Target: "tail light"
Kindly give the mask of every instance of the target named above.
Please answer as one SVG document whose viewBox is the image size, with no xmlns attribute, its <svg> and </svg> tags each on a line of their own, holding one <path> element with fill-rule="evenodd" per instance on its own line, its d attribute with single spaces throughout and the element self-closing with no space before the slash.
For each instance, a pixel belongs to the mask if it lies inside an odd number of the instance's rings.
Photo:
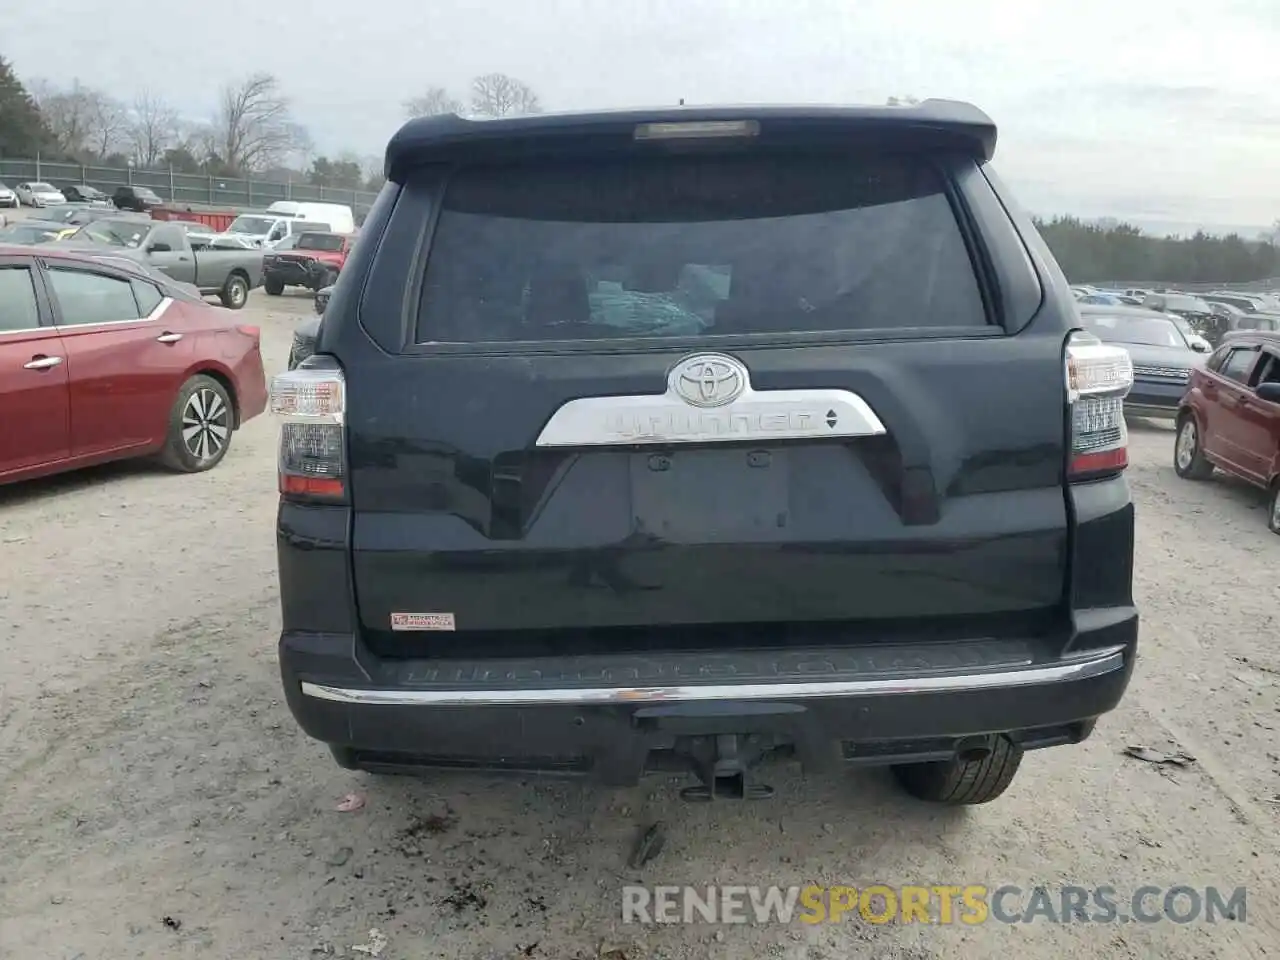
<svg viewBox="0 0 1280 960">
<path fill-rule="evenodd" d="M 1068 399 L 1069 445 L 1067 472 L 1069 480 L 1093 479 L 1118 473 L 1127 467 L 1127 429 L 1124 416 L 1124 400 L 1133 384 L 1132 361 L 1127 351 L 1120 347 L 1104 344 L 1093 335 L 1077 332 L 1069 336 L 1066 348 L 1065 371 Z"/>
<path fill-rule="evenodd" d="M 278 467 L 280 493 L 286 497 L 309 500 L 340 501 L 346 497 L 345 440 L 345 379 L 341 370 L 331 359 L 315 357 L 307 365 L 274 377 L 270 389 L 270 410 L 282 419 Z"/>
<path fill-rule="evenodd" d="M 261 332 L 259 327 L 252 325 L 238 324 L 235 329 L 240 333 L 256 341 L 260 341 Z"/>
</svg>

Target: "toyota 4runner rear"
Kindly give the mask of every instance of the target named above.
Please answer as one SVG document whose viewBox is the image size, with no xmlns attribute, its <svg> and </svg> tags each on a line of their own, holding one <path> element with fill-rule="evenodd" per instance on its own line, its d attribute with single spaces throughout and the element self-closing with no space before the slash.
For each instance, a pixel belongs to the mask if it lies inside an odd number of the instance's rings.
<svg viewBox="0 0 1280 960">
<path fill-rule="evenodd" d="M 911 108 L 681 109 L 472 122 L 449 116 L 411 121 L 388 144 L 385 186 L 334 291 L 314 356 L 273 383 L 273 407 L 282 420 L 278 541 L 283 620 L 279 657 L 287 699 L 298 722 L 345 766 L 381 772 L 439 767 L 587 773 L 618 785 L 673 766 L 696 774 L 689 799 L 767 796 L 753 775 L 764 757 L 795 758 L 811 771 L 858 763 L 890 764 L 914 796 L 953 803 L 985 802 L 1005 790 L 1026 750 L 1081 741 L 1122 696 L 1136 658 L 1137 620 L 1131 593 L 1134 517 L 1127 483 L 1123 399 L 1133 376 L 1127 354 L 1082 332 L 1066 281 L 1036 231 L 989 169 L 997 132 L 985 114 L 966 104 L 932 100 Z"/>
</svg>

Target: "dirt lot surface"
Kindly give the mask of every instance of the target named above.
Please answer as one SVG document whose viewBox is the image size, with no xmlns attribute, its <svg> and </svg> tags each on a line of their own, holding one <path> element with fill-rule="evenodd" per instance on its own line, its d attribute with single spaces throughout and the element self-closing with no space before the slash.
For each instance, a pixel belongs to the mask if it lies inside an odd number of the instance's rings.
<svg viewBox="0 0 1280 960">
<path fill-rule="evenodd" d="M 659 779 L 630 790 L 464 776 L 427 781 L 370 777 L 337 769 L 323 747 L 299 734 L 281 698 L 274 651 L 278 622 L 274 560 L 274 424 L 265 416 L 245 427 L 222 466 L 205 475 L 174 476 L 126 464 L 0 491 L 0 958 L 302 958 L 332 956 L 650 960 L 654 958 L 988 958 L 1004 951 L 1035 959 L 1280 957 L 1280 627 L 1279 540 L 1265 529 L 1260 495 L 1228 480 L 1193 485 L 1173 476 L 1168 427 L 1135 430 L 1131 477 L 1140 512 L 1137 571 L 1144 626 L 1142 658 L 1127 699 L 1085 745 L 1030 754 L 1014 787 L 993 805 L 954 812 L 905 800 L 882 770 L 806 782 L 779 770 L 777 800 L 712 807 L 680 803 L 677 780 Z M 1113 885 L 1123 898 L 1142 885 L 1249 888 L 1244 920 L 1186 924 L 868 925 L 640 926 L 621 923 L 621 887 L 625 884 L 926 884 Z M 262 325 L 269 369 L 282 368 L 292 323 L 309 310 L 303 295 L 274 301 L 258 292 L 243 316 Z M 647 867 L 629 870 L 626 858 L 639 828 L 664 822 L 667 845 Z M 1121 753 L 1135 743 L 1194 756 L 1185 767 L 1147 763 Z M 334 809 L 352 791 L 367 799 L 354 813 Z"/>
</svg>

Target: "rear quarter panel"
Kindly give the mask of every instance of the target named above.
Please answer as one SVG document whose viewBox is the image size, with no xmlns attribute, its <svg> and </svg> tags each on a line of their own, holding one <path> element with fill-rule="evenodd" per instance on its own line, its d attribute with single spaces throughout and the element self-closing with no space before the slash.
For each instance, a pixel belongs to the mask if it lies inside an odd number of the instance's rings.
<svg viewBox="0 0 1280 960">
<path fill-rule="evenodd" d="M 246 276 L 251 288 L 260 286 L 263 275 L 263 251 L 205 249 L 193 252 L 196 264 L 196 285 L 203 290 L 212 290 L 221 289 L 232 272 L 241 272 Z"/>
<path fill-rule="evenodd" d="M 238 426 L 264 412 L 268 397 L 264 365 L 260 347 L 260 337 L 245 332 L 250 326 L 236 323 L 236 314 L 216 306 L 195 306 L 190 327 L 194 342 L 191 358 L 184 379 L 200 374 L 212 375 L 230 385 L 235 403 Z"/>
</svg>

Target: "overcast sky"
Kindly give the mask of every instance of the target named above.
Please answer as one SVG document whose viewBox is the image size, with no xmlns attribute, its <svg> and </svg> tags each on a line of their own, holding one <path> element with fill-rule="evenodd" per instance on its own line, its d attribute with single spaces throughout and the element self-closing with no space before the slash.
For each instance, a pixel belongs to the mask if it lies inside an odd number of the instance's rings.
<svg viewBox="0 0 1280 960">
<path fill-rule="evenodd" d="M 1035 212 L 1123 217 L 1151 226 L 1264 227 L 1280 217 L 1280 0 L 964 0 L 323 0 L 172 2 L 157 0 L 36 0 L 9 3 L 0 22 L 0 50 L 24 77 L 68 83 L 74 78 L 128 100 L 147 85 L 193 117 L 211 114 L 219 85 L 258 70 L 277 74 L 321 152 L 379 153 L 402 118 L 402 101 L 434 83 L 465 93 L 470 76 L 495 70 L 512 74 L 534 86 L 548 110 L 690 102 L 881 102 L 892 94 L 970 99 L 991 114 L 1001 129 L 995 165 Z"/>
</svg>

